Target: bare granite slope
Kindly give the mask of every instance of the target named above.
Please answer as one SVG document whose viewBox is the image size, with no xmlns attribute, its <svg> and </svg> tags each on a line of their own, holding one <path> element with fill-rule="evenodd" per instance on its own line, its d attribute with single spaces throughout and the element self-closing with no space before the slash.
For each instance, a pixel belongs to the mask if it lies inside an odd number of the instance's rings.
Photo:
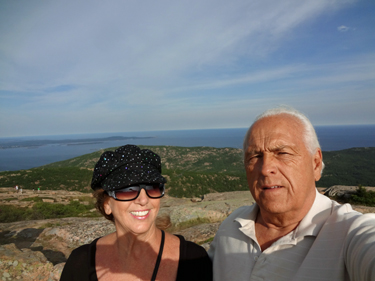
<svg viewBox="0 0 375 281">
<path fill-rule="evenodd" d="M 65 261 L 73 249 L 80 245 L 90 242 L 96 238 L 115 231 L 113 224 L 103 218 L 71 218 L 25 221 L 10 223 L 0 223 L 0 279 L 5 280 L 58 280 Z M 253 199 L 248 191 L 239 191 L 226 193 L 208 194 L 203 198 L 187 198 L 183 199 L 166 196 L 162 199 L 162 203 L 159 216 L 169 216 L 172 226 L 166 230 L 173 233 L 182 235 L 187 239 L 202 244 L 214 236 L 220 224 L 232 211 L 241 206 L 253 204 Z M 58 203 L 68 202 L 70 199 L 85 195 L 78 192 L 56 191 L 23 191 L 23 194 L 15 194 L 14 190 L 8 189 L 0 193 L 0 202 L 14 205 L 25 206 L 33 202 L 23 202 L 18 199 L 28 196 L 50 196 L 54 198 L 53 202 Z M 2 201 L 5 197 L 9 198 L 10 194 L 14 199 Z M 206 248 L 210 245 L 206 242 Z"/>
<path fill-rule="evenodd" d="M 25 221 L 10 223 L 0 223 L 0 280 L 43 280 L 47 281 L 58 280 L 65 262 L 73 249 L 80 245 L 90 242 L 96 238 L 115 231 L 113 224 L 103 218 L 95 218 L 76 217 L 71 218 Z M 173 233 L 182 235 L 187 239 L 203 245 L 207 249 L 220 224 L 229 214 L 240 206 L 253 204 L 253 200 L 248 190 L 222 193 L 210 193 L 201 198 L 174 198 L 166 195 L 162 200 L 159 216 L 169 216 L 172 224 L 167 230 Z M 55 191 L 43 191 L 38 195 L 45 196 L 49 195 L 54 198 L 54 202 L 62 202 L 84 195 L 79 192 Z M 19 196 L 37 196 L 36 192 L 28 191 L 22 195 L 15 195 L 11 188 L 0 193 L 0 202 L 12 204 L 25 204 L 19 201 Z M 375 212 L 375 207 L 353 206 L 360 212 Z M 14 195 L 14 200 L 4 201 L 5 196 Z"/>
</svg>

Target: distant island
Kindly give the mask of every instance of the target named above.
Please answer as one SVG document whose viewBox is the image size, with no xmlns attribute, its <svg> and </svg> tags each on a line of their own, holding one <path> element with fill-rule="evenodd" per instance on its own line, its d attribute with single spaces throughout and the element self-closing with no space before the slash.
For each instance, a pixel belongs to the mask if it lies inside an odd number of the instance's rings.
<svg viewBox="0 0 375 281">
<path fill-rule="evenodd" d="M 110 137 L 102 138 L 75 139 L 55 140 L 35 140 L 15 141 L 7 143 L 0 143 L 0 149 L 22 148 L 34 148 L 46 145 L 54 144 L 65 145 L 81 145 L 101 143 L 109 141 L 119 141 L 123 140 L 142 139 L 149 139 L 155 137 L 133 137 L 114 136 Z"/>
</svg>

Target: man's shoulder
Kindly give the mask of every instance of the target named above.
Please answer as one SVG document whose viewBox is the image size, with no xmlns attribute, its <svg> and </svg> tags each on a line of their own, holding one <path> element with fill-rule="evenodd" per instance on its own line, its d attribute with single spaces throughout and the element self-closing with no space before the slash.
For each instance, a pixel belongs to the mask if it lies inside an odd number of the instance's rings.
<svg viewBox="0 0 375 281">
<path fill-rule="evenodd" d="M 351 220 L 358 217 L 361 217 L 363 214 L 357 211 L 355 211 L 349 203 L 341 204 L 338 203 L 332 200 L 332 205 L 331 218 L 336 218 L 340 220 L 346 220 L 350 219 Z"/>
<path fill-rule="evenodd" d="M 361 226 L 369 224 L 375 226 L 375 213 L 363 214 L 354 210 L 351 205 L 347 203 L 345 204 L 340 204 L 333 200 L 327 198 L 331 203 L 331 207 L 329 211 L 329 214 L 326 220 L 325 224 L 330 227 L 334 225 L 337 227 L 336 223 L 340 223 L 341 227 L 346 229 L 350 231 L 352 229 L 356 229 Z"/>
<path fill-rule="evenodd" d="M 338 218 L 339 219 L 344 219 L 344 220 L 352 217 L 356 217 L 362 215 L 362 214 L 354 210 L 353 209 L 351 205 L 347 203 L 345 204 L 341 204 L 335 201 L 324 195 L 318 193 L 316 199 L 312 208 L 316 214 L 323 212 L 327 212 L 329 217 L 334 219 Z"/>
</svg>

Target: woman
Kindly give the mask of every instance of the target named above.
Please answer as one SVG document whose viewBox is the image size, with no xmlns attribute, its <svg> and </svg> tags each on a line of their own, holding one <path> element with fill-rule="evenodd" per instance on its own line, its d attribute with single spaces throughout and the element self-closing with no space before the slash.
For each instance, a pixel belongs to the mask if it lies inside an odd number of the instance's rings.
<svg viewBox="0 0 375 281">
<path fill-rule="evenodd" d="M 114 222 L 116 228 L 115 232 L 95 240 L 90 244 L 84 245 L 74 250 L 67 261 L 61 276 L 61 281 L 80 280 L 163 280 L 212 280 L 212 264 L 205 250 L 201 247 L 191 242 L 187 241 L 181 236 L 175 236 L 157 228 L 155 221 L 160 207 L 160 199 L 164 194 L 164 185 L 167 181 L 161 174 L 161 161 L 158 155 L 147 149 L 142 150 L 134 145 L 127 145 L 119 148 L 113 152 L 109 151 L 103 153 L 95 166 L 91 186 L 97 199 L 96 207 L 106 218 Z"/>
</svg>

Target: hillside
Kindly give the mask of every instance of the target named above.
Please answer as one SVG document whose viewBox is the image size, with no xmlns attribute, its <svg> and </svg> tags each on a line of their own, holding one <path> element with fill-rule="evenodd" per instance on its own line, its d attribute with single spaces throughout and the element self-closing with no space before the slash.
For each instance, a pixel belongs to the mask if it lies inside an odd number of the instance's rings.
<svg viewBox="0 0 375 281">
<path fill-rule="evenodd" d="M 338 151 L 323 152 L 323 157 L 326 167 L 323 173 L 323 178 L 318 182 L 318 186 L 327 187 L 334 185 L 349 185 L 356 186 L 360 184 L 364 186 L 375 186 L 375 147 L 366 147 L 362 148 L 354 148 Z"/>
<path fill-rule="evenodd" d="M 168 179 L 167 194 L 176 197 L 197 197 L 212 192 L 221 192 L 247 190 L 246 178 L 242 160 L 243 154 L 240 149 L 228 148 L 194 147 L 154 146 L 150 147 L 140 146 L 144 148 L 149 148 L 161 156 L 162 162 L 163 175 Z M 103 151 L 99 151 L 32 169 L 0 173 L 0 187 L 10 187 L 17 184 L 25 189 L 35 189 L 39 187 L 43 190 L 64 189 L 74 191 L 89 192 L 92 172 L 94 165 Z M 322 187 L 328 187 L 334 185 L 341 185 L 356 186 L 360 184 L 366 186 L 375 186 L 375 147 L 370 148 L 355 148 L 338 151 L 323 152 L 324 161 L 326 165 L 322 178 L 316 185 Z M 105 150 L 113 150 L 116 148 L 109 148 Z"/>
</svg>

